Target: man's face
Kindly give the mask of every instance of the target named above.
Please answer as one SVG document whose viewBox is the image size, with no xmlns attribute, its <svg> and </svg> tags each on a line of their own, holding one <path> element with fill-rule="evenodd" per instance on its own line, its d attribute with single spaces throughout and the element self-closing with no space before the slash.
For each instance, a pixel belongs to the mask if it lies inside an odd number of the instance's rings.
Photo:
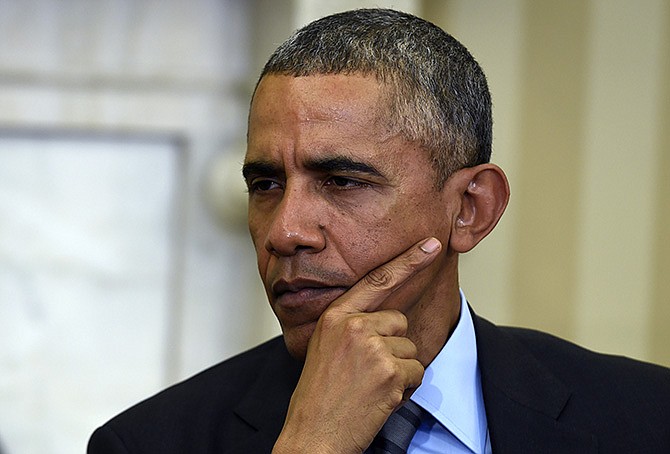
<svg viewBox="0 0 670 454">
<path fill-rule="evenodd" d="M 444 245 L 448 244 L 451 216 L 444 191 L 435 187 L 435 174 L 426 152 L 389 129 L 380 85 L 375 78 L 355 75 L 321 75 L 302 77 L 271 75 L 263 78 L 258 87 L 251 106 L 244 172 L 249 191 L 249 228 L 257 254 L 259 270 L 271 305 L 280 322 L 289 351 L 298 358 L 304 358 L 308 341 L 320 316 L 327 307 L 368 272 L 394 257 L 416 242 L 429 236 L 436 236 Z M 444 254 L 393 295 L 380 307 L 398 309 L 408 316 L 410 324 L 419 319 L 423 307 L 443 291 L 449 254 Z"/>
</svg>

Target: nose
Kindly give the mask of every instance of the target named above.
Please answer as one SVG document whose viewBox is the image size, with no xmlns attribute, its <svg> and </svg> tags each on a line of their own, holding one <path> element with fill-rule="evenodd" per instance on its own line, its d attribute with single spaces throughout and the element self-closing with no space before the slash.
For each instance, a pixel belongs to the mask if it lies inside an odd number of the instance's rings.
<svg viewBox="0 0 670 454">
<path fill-rule="evenodd" d="M 271 215 L 271 220 L 265 242 L 265 248 L 274 255 L 281 256 L 289 256 L 294 255 L 301 251 L 312 253 L 319 252 L 325 248 L 326 242 L 322 213 L 316 196 L 311 194 L 306 188 L 295 187 L 291 188 L 287 187 L 278 205 L 276 205 Z"/>
</svg>

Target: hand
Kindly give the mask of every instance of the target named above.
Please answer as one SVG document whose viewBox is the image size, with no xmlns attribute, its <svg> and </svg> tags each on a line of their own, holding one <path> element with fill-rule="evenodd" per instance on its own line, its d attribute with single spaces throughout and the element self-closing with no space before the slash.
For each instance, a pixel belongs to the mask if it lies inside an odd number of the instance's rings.
<svg viewBox="0 0 670 454">
<path fill-rule="evenodd" d="M 416 244 L 398 256 L 370 272 L 345 293 L 335 300 L 321 316 L 310 339 L 303 371 L 290 403 L 286 420 L 273 452 L 360 453 L 367 448 L 388 417 L 405 400 L 407 390 L 414 389 L 420 385 L 425 369 L 416 358 L 417 350 L 413 342 L 405 336 L 408 328 L 406 316 L 397 310 L 376 310 L 392 293 L 432 262 L 442 247 L 437 239 L 428 239 Z"/>
</svg>

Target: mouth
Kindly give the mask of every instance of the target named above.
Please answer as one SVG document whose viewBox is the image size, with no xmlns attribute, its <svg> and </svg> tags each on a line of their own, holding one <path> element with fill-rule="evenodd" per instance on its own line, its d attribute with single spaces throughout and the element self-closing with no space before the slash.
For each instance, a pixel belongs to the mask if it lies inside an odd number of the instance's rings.
<svg viewBox="0 0 670 454">
<path fill-rule="evenodd" d="M 297 279 L 288 281 L 281 279 L 273 284 L 271 288 L 274 302 L 278 309 L 289 312 L 293 312 L 299 310 L 302 312 L 321 314 L 329 304 L 343 294 L 350 287 L 344 286 L 331 285 L 320 281 L 308 279 Z"/>
</svg>

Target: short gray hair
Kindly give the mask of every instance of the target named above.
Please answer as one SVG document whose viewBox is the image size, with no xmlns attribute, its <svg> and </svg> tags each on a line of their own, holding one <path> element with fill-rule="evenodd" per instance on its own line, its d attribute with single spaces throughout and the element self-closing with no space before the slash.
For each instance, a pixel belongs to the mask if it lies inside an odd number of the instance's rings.
<svg viewBox="0 0 670 454">
<path fill-rule="evenodd" d="M 484 73 L 473 57 L 462 44 L 434 24 L 409 14 L 387 9 L 359 9 L 332 15 L 315 21 L 297 31 L 274 52 L 263 69 L 259 80 L 266 75 L 275 74 L 299 77 L 320 74 L 350 74 L 373 75 L 387 87 L 390 127 L 412 142 L 418 143 L 427 150 L 436 170 L 438 185 L 442 185 L 454 171 L 490 161 L 492 133 L 491 99 Z"/>
</svg>

